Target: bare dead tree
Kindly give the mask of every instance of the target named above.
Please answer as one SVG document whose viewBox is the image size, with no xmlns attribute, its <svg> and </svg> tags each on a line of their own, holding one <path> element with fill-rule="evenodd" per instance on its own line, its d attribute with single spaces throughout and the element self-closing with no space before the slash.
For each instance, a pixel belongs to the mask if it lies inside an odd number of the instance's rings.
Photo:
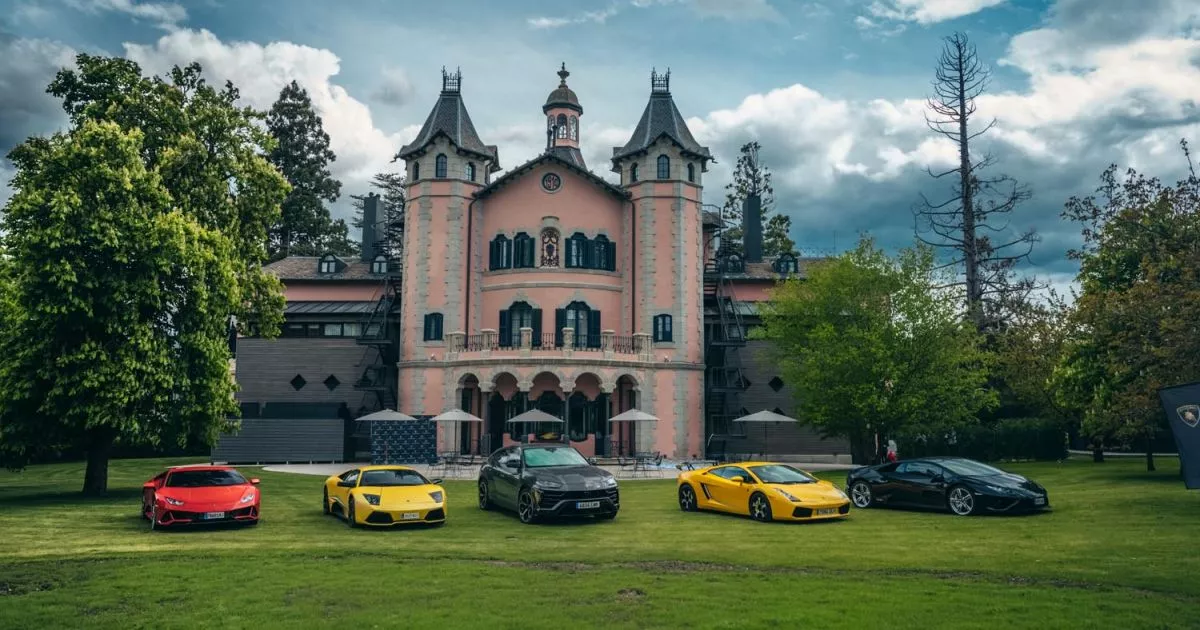
<svg viewBox="0 0 1200 630">
<path fill-rule="evenodd" d="M 917 238 L 928 245 L 953 252 L 953 259 L 947 266 L 962 265 L 968 318 L 982 331 L 1004 317 L 1005 305 L 1016 299 L 1024 300 L 1034 288 L 1033 280 L 1016 278 L 1015 265 L 1027 258 L 1038 238 L 1033 229 L 1012 237 L 1007 217 L 1017 205 L 1031 197 L 1029 189 L 1007 175 L 985 177 L 980 173 L 997 162 L 991 153 L 974 159 L 970 143 L 990 130 L 997 124 L 995 119 L 972 132 L 977 98 L 986 90 L 992 74 L 979 59 L 975 48 L 962 33 L 947 37 L 936 67 L 932 96 L 927 99 L 926 125 L 933 131 L 954 141 L 960 151 L 957 167 L 938 173 L 926 169 L 935 180 L 953 176 L 952 195 L 939 203 L 932 202 L 924 194 L 913 208 Z M 1009 235 L 996 241 L 991 237 Z"/>
</svg>

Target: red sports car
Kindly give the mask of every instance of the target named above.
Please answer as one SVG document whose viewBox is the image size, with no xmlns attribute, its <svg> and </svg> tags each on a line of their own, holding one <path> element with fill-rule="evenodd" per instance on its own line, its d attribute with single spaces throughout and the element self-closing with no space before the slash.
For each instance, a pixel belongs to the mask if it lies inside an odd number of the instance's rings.
<svg viewBox="0 0 1200 630">
<path fill-rule="evenodd" d="M 190 465 L 172 467 L 154 477 L 143 485 L 142 515 L 151 522 L 151 529 L 179 525 L 230 523 L 258 524 L 260 509 L 260 491 L 256 486 L 260 480 L 253 478 L 248 480 L 236 470 L 227 466 Z"/>
</svg>

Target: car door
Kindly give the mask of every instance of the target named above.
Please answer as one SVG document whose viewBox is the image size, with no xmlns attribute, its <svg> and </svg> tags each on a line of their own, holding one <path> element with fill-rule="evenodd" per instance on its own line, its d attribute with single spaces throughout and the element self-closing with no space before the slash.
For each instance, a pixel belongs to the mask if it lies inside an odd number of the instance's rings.
<svg viewBox="0 0 1200 630">
<path fill-rule="evenodd" d="M 707 490 L 716 508 L 741 514 L 747 513 L 750 493 L 753 486 L 753 477 L 743 468 L 735 466 L 725 466 L 711 471 L 712 482 Z M 740 477 L 747 482 L 735 481 L 734 477 Z"/>
<path fill-rule="evenodd" d="M 926 507 L 945 507 L 945 495 L 946 487 L 945 478 L 946 472 L 944 468 L 932 462 L 919 462 L 920 467 L 912 483 L 912 500 L 914 504 Z"/>
<path fill-rule="evenodd" d="M 339 480 L 331 490 L 330 493 L 332 499 L 345 510 L 348 502 L 350 492 L 357 484 L 360 474 L 359 468 L 346 472 L 339 476 Z"/>
<path fill-rule="evenodd" d="M 918 460 L 917 461 L 903 462 L 897 468 L 896 472 L 892 475 L 894 487 L 891 502 L 917 506 L 927 505 L 925 495 L 932 486 L 934 476 L 930 463 Z"/>
<path fill-rule="evenodd" d="M 493 494 L 494 499 L 499 505 L 516 510 L 517 496 L 520 486 L 521 451 L 514 447 L 510 447 L 500 452 L 496 465 L 492 469 L 493 477 L 489 485 L 489 489 Z"/>
</svg>

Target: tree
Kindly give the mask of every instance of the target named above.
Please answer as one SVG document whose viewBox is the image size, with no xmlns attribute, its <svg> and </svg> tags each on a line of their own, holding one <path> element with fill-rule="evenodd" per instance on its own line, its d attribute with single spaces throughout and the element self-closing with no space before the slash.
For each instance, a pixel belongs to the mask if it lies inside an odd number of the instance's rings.
<svg viewBox="0 0 1200 630">
<path fill-rule="evenodd" d="M 976 109 L 975 99 L 985 91 L 990 80 L 990 72 L 979 60 L 975 48 L 962 33 L 947 37 L 936 68 L 932 96 L 927 99 L 927 125 L 934 132 L 952 140 L 958 149 L 958 166 L 940 173 L 926 170 L 934 178 L 953 177 L 952 195 L 943 201 L 931 202 L 924 194 L 914 208 L 917 237 L 925 244 L 951 252 L 953 266 L 962 266 L 967 315 L 980 331 L 996 326 L 1005 315 L 1002 306 L 1021 302 L 1008 299 L 1011 294 L 1024 295 L 1032 289 L 1032 281 L 1015 279 L 1015 265 L 1028 256 L 1038 239 L 1036 233 L 1030 230 L 1015 236 L 1003 236 L 998 244 L 991 236 L 1007 234 L 1006 218 L 1018 204 L 1031 197 L 1030 190 L 1007 175 L 986 177 L 981 173 L 997 161 L 990 153 L 978 160 L 972 155 L 971 141 L 990 131 L 996 122 L 995 118 L 974 132 L 971 127 Z"/>
<path fill-rule="evenodd" d="M 1066 430 L 1077 417 L 1069 407 L 1063 405 L 1053 378 L 1055 371 L 1072 335 L 1070 305 L 1055 292 L 1050 291 L 1042 302 L 1022 299 L 1004 307 L 1010 316 L 1006 319 L 1004 327 L 993 336 L 996 361 L 993 376 L 1001 385 L 1001 402 L 1008 398 L 1009 406 L 1017 408 L 1023 416 L 1031 416 L 1058 421 Z"/>
<path fill-rule="evenodd" d="M 404 173 L 390 172 L 382 172 L 374 175 L 370 184 L 381 191 L 379 206 L 382 216 L 377 217 L 377 221 L 382 223 L 384 242 L 384 254 L 393 259 L 399 259 L 403 242 L 404 213 L 406 201 L 406 179 Z M 363 212 L 365 195 L 352 195 L 356 212 L 353 224 L 356 228 L 363 228 Z"/>
<path fill-rule="evenodd" d="M 941 288 L 944 272 L 935 271 L 932 250 L 920 246 L 902 251 L 897 259 L 889 259 L 870 239 L 863 238 L 856 249 L 811 267 L 806 280 L 791 279 L 780 285 L 762 307 L 763 326 L 754 334 L 770 341 L 786 382 L 793 384 L 799 416 L 826 435 L 848 438 L 855 463 L 867 463 L 877 436 L 932 434 L 975 421 L 979 412 L 995 404 L 995 393 L 985 389 L 989 356 L 981 350 L 981 337 L 970 325 L 963 323 L 946 289 Z"/>
<path fill-rule="evenodd" d="M 60 70 L 47 91 L 61 98 L 72 123 L 69 131 L 46 138 L 31 138 L 9 154 L 17 169 L 2 225 L 3 249 L 11 256 L 0 281 L 0 462 L 13 469 L 63 449 L 83 448 L 87 457 L 83 492 L 102 495 L 107 489 L 107 460 L 113 444 L 156 444 L 200 439 L 211 443 L 237 410 L 227 344 L 229 317 L 273 337 L 282 321 L 283 299 L 280 281 L 263 270 L 267 228 L 277 219 L 288 185 L 264 156 L 272 142 L 257 124 L 263 114 L 237 107 L 238 92 L 229 83 L 220 91 L 204 83 L 198 64 L 173 68 L 168 79 L 144 77 L 133 61 L 82 54 L 75 59 L 78 70 Z"/>
<path fill-rule="evenodd" d="M 1074 405 L 1083 411 L 1083 431 L 1101 444 L 1112 441 L 1122 445 L 1145 442 L 1148 471 L 1154 469 L 1152 445 L 1163 424 L 1157 389 L 1200 379 L 1200 368 L 1195 359 L 1200 351 L 1200 315 L 1194 306 L 1200 299 L 1200 178 L 1195 173 L 1186 142 L 1180 142 L 1188 165 L 1188 176 L 1169 188 L 1130 169 L 1123 181 L 1118 181 L 1115 164 L 1105 171 L 1097 195 L 1070 199 L 1062 215 L 1082 225 L 1083 245 L 1069 254 L 1080 262 L 1081 292 L 1076 302 L 1075 321 L 1078 331 L 1060 365 L 1059 379 Z"/>
<path fill-rule="evenodd" d="M 721 214 L 723 224 L 729 228 L 723 231 L 721 249 L 726 253 L 743 255 L 742 205 L 748 196 L 756 195 L 760 197 L 764 256 L 774 256 L 795 251 L 795 243 L 790 239 L 791 218 L 783 215 L 773 215 L 775 203 L 771 181 L 771 171 L 759 158 L 760 145 L 756 140 L 743 145 L 733 173 L 733 180 L 726 185 L 727 196 Z"/>
<path fill-rule="evenodd" d="M 334 221 L 323 202 L 334 203 L 340 196 L 341 183 L 332 177 L 328 167 L 337 158 L 329 147 L 329 136 L 324 132 L 321 119 L 314 110 L 307 91 L 293 81 L 283 88 L 267 117 L 267 126 L 277 144 L 270 154 L 270 162 L 276 165 L 292 187 L 283 207 L 282 215 L 271 231 L 270 252 L 273 260 L 291 255 L 352 254 L 354 245 L 347 238 L 347 226 L 343 220 Z"/>
</svg>

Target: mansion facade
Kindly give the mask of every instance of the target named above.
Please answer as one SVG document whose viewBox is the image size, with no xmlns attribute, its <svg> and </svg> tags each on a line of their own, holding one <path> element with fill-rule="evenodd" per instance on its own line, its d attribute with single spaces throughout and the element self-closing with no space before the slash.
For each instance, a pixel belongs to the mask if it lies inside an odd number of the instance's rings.
<svg viewBox="0 0 1200 630">
<path fill-rule="evenodd" d="M 615 183 L 592 172 L 583 159 L 582 104 L 570 86 L 565 65 L 542 107 L 547 139 L 545 151 L 503 172 L 498 148 L 481 138 L 467 113 L 459 73 L 443 73 L 443 89 L 416 138 L 397 153 L 408 175 L 402 247 L 382 248 L 378 196 L 366 198 L 361 256 L 355 261 L 333 256 L 285 258 L 266 267 L 284 282 L 287 301 L 283 333 L 280 339 L 239 338 L 236 370 L 245 423 L 334 414 L 346 427 L 345 458 L 355 457 L 353 418 L 388 407 L 422 419 L 458 407 L 484 419 L 482 423 L 437 426 L 436 450 L 486 453 L 510 443 L 556 433 L 588 456 L 656 452 L 675 458 L 762 452 L 825 458 L 845 457 L 849 449 L 800 425 L 743 429 L 732 419 L 764 409 L 791 415 L 795 402 L 761 343 L 748 340 L 745 331 L 756 323 L 755 307 L 779 279 L 802 274 L 809 261 L 792 254 L 764 260 L 756 199 L 747 205 L 744 256 L 719 256 L 719 216 L 705 209 L 702 184 L 713 155 L 692 136 L 670 93 L 669 74 L 652 73 L 649 101 L 630 139 L 613 150 L 608 165 Z M 563 421 L 531 427 L 507 421 L 535 407 Z M 633 407 L 658 417 L 657 422 L 609 423 L 608 419 Z"/>
</svg>

